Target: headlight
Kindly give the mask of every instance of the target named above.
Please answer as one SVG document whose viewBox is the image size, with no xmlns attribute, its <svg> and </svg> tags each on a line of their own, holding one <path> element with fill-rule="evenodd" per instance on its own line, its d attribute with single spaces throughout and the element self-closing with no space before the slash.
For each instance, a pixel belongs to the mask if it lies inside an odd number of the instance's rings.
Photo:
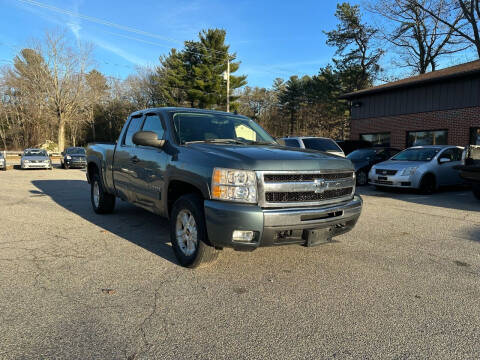
<svg viewBox="0 0 480 360">
<path fill-rule="evenodd" d="M 71 156 L 67 155 L 66 158 L 67 160 L 71 160 Z"/>
<path fill-rule="evenodd" d="M 417 167 L 407 167 L 409 168 L 405 168 L 402 172 L 401 175 L 404 176 L 410 176 L 414 175 L 417 169 Z"/>
<path fill-rule="evenodd" d="M 31 160 L 25 160 L 22 162 L 27 163 L 31 162 L 29 161 Z"/>
<path fill-rule="evenodd" d="M 212 198 L 220 200 L 253 203 L 257 203 L 257 183 L 255 171 L 238 170 L 232 169 L 214 168 L 212 176 Z"/>
</svg>

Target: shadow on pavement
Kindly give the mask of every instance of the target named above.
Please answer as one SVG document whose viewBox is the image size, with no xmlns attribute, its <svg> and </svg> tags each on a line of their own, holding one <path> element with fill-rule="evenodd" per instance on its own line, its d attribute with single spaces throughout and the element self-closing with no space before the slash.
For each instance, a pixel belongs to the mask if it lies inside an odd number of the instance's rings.
<svg viewBox="0 0 480 360">
<path fill-rule="evenodd" d="M 364 186 L 360 187 L 357 187 L 357 193 L 368 196 L 390 198 L 402 201 L 415 203 L 417 204 L 450 209 L 455 209 L 459 210 L 480 212 L 480 202 L 474 196 L 470 188 L 462 186 L 458 187 L 447 187 L 439 189 L 438 191 L 431 195 L 422 195 L 417 192 L 418 191 L 406 189 L 384 188 L 378 190 L 371 186 Z"/>
<path fill-rule="evenodd" d="M 173 263 L 178 264 L 170 244 L 168 220 L 142 209 L 117 199 L 115 210 L 113 214 L 101 215 L 94 213 L 90 201 L 90 186 L 86 181 L 78 180 L 35 180 L 31 182 L 40 190 L 31 190 L 32 195 L 38 196 L 39 192 L 50 197 L 58 204 L 67 210 L 72 212 L 101 228 L 133 243 Z"/>
</svg>

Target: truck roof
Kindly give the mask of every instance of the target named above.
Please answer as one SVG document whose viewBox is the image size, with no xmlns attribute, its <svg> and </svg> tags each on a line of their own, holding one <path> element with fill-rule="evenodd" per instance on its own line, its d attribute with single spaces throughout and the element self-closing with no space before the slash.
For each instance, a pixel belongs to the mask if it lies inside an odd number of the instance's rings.
<svg viewBox="0 0 480 360">
<path fill-rule="evenodd" d="M 139 110 L 132 113 L 131 116 L 139 115 L 150 112 L 165 112 L 178 111 L 196 113 L 206 113 L 226 115 L 235 116 L 239 116 L 244 118 L 248 118 L 246 116 L 229 112 L 220 111 L 216 110 L 202 109 L 195 108 L 177 107 L 157 107 L 155 108 L 151 108 Z"/>
</svg>

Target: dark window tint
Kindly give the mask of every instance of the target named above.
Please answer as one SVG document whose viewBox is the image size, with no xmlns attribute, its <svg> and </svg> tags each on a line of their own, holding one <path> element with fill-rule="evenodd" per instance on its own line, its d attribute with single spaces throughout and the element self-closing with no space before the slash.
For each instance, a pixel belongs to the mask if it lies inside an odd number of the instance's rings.
<svg viewBox="0 0 480 360">
<path fill-rule="evenodd" d="M 283 142 L 284 140 L 286 146 L 290 147 L 294 147 L 299 148 L 300 146 L 299 142 L 297 141 L 299 140 L 293 139 L 283 139 Z"/>
<path fill-rule="evenodd" d="M 140 128 L 142 120 L 142 117 L 133 117 L 131 120 L 124 139 L 124 145 L 129 146 L 133 146 L 132 138 L 133 136 Z"/>
<path fill-rule="evenodd" d="M 470 128 L 470 144 L 473 145 L 480 145 L 480 127 Z M 461 145 L 463 145 L 462 143 Z"/>
<path fill-rule="evenodd" d="M 361 136 L 361 140 L 367 141 L 371 143 L 372 145 L 377 146 L 386 146 L 386 147 L 390 146 L 390 133 L 374 133 L 370 134 L 362 134 Z"/>
<path fill-rule="evenodd" d="M 145 131 L 150 131 L 154 132 L 158 135 L 158 139 L 162 139 L 164 135 L 164 130 L 160 119 L 158 115 L 147 115 L 142 130 Z"/>
<path fill-rule="evenodd" d="M 413 146 L 430 145 L 447 145 L 448 137 L 448 130 L 437 130 L 435 131 L 415 131 L 407 132 L 407 146 L 409 147 Z"/>
<path fill-rule="evenodd" d="M 334 141 L 330 139 L 312 138 L 305 138 L 304 137 L 303 142 L 306 148 L 315 150 L 324 151 L 342 151 L 339 147 Z"/>
</svg>

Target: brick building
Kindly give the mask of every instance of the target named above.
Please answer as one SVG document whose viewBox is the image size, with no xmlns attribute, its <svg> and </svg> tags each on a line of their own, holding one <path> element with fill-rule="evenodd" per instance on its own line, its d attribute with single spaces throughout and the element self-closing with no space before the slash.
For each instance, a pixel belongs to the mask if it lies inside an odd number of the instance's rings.
<svg viewBox="0 0 480 360">
<path fill-rule="evenodd" d="M 362 139 L 370 141 L 377 145 L 382 145 L 403 148 L 414 145 L 441 144 L 455 145 L 480 144 L 480 60 L 470 62 L 351 93 L 343 95 L 342 98 L 349 100 L 351 108 L 351 139 L 355 140 Z"/>
</svg>

